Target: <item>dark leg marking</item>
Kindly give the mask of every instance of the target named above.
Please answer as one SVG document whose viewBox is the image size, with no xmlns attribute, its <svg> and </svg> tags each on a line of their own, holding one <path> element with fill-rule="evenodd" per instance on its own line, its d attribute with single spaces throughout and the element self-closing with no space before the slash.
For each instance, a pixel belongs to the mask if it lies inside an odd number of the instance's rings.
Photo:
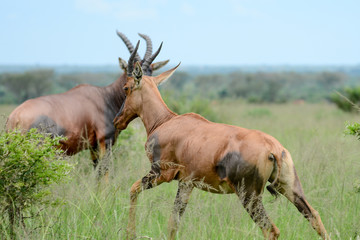
<svg viewBox="0 0 360 240">
<path fill-rule="evenodd" d="M 248 161 L 244 160 L 240 153 L 236 152 L 231 152 L 226 154 L 223 159 L 219 161 L 216 167 L 216 171 L 221 179 L 228 178 L 237 189 L 238 191 L 241 188 L 247 192 L 259 194 L 261 193 L 264 183 L 264 179 L 260 175 L 256 166 L 247 162 Z"/>
<path fill-rule="evenodd" d="M 260 175 L 256 166 L 247 162 L 239 152 L 230 152 L 216 165 L 216 170 L 221 179 L 228 178 L 234 186 L 237 194 L 242 204 L 253 220 L 263 231 L 264 234 L 274 236 L 274 238 L 270 237 L 270 239 L 276 239 L 279 234 L 278 230 L 272 223 L 267 214 L 263 205 L 261 195 L 264 185 L 264 178 Z"/>
<path fill-rule="evenodd" d="M 144 177 L 142 179 L 142 184 L 145 190 L 153 187 L 152 185 L 152 181 L 156 178 L 160 176 L 161 172 L 160 163 L 161 152 L 161 148 L 159 143 L 158 136 L 157 134 L 152 134 L 149 138 L 146 144 L 146 151 L 150 160 L 152 163 L 150 172 Z"/>
<path fill-rule="evenodd" d="M 52 136 L 65 136 L 66 132 L 66 129 L 58 125 L 57 124 L 56 122 L 49 117 L 45 115 L 41 115 L 32 123 L 29 129 L 33 128 L 37 128 L 40 132 L 43 132 L 52 134 Z"/>
<path fill-rule="evenodd" d="M 309 219 L 313 218 L 312 212 L 311 211 L 304 197 L 305 196 L 300 196 L 296 194 L 294 194 L 294 204 L 300 213 L 301 212 L 303 214 L 305 218 L 309 220 Z"/>
<path fill-rule="evenodd" d="M 150 189 L 154 187 L 152 181 L 153 183 L 153 180 L 157 178 L 160 175 L 158 174 L 152 170 L 150 170 L 150 171 L 147 175 L 143 177 L 141 181 L 142 183 L 142 187 L 145 189 Z"/>
<path fill-rule="evenodd" d="M 293 169 L 295 177 L 294 186 L 294 192 L 293 190 L 294 198 L 294 204 L 299 211 L 300 212 L 304 215 L 305 218 L 309 219 L 313 217 L 311 210 L 308 205 L 307 201 L 306 201 L 304 193 L 300 183 L 300 181 L 296 172 L 295 167 Z"/>
</svg>

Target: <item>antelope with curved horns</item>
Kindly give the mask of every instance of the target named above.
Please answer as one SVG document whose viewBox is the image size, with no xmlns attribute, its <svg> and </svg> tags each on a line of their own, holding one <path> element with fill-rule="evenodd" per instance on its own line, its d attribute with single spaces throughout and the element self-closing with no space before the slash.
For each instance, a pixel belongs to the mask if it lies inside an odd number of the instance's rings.
<svg viewBox="0 0 360 240">
<path fill-rule="evenodd" d="M 198 114 L 191 113 L 178 115 L 169 110 L 162 99 L 157 87 L 158 84 L 170 77 L 179 65 L 174 68 L 163 73 L 156 77 L 144 76 L 139 62 L 137 62 L 131 76 L 127 78 L 124 88 L 126 99 L 124 106 L 114 120 L 114 124 L 117 129 L 122 130 L 138 115 L 141 119 L 147 132 L 146 153 L 151 163 L 151 170 L 142 178 L 136 181 L 132 186 L 130 192 L 130 201 L 129 220 L 127 230 L 127 238 L 132 239 L 136 236 L 135 225 L 136 207 L 138 194 L 143 191 L 173 180 L 179 180 L 177 193 L 172 214 L 169 221 L 169 239 L 174 239 L 182 216 L 194 187 L 215 193 L 235 193 L 253 220 L 261 229 L 266 239 L 278 239 L 280 232 L 267 215 L 262 202 L 262 195 L 267 181 L 272 183 L 266 187 L 273 194 L 281 193 L 299 210 L 323 239 L 330 239 L 325 229 L 318 213 L 309 203 L 305 197 L 290 154 L 275 138 L 262 132 L 229 125 L 210 122 Z"/>
<path fill-rule="evenodd" d="M 146 42 L 146 51 L 143 59 L 141 60 L 140 56 L 136 53 L 134 58 L 136 62 L 137 61 L 141 62 L 142 68 L 144 72 L 145 75 L 151 76 L 154 70 L 156 70 L 162 67 L 167 64 L 169 60 L 153 63 L 152 62 L 156 57 L 159 53 L 162 45 L 162 42 L 158 50 L 153 54 L 152 53 L 152 42 L 150 38 L 147 35 L 138 33 L 140 34 L 138 35 L 143 38 Z M 131 53 L 135 50 L 133 46 L 126 36 L 122 33 L 118 31 L 117 30 L 117 35 L 121 38 L 127 47 L 130 53 Z M 127 73 L 131 76 L 131 71 Z M 123 61 L 123 63 L 127 63 L 125 62 Z M 126 64 L 124 67 L 126 68 Z"/>
<path fill-rule="evenodd" d="M 113 119 L 121 107 L 125 99 L 125 94 L 123 88 L 127 78 L 127 73 L 132 71 L 136 57 L 136 52 L 129 41 L 124 34 L 117 32 L 126 45 L 131 54 L 128 63 L 119 58 L 119 63 L 124 72 L 115 82 L 105 87 L 100 87 L 84 84 L 75 87 L 64 93 L 39 97 L 34 99 L 27 100 L 15 109 L 7 119 L 6 130 L 18 128 L 26 131 L 32 128 L 36 128 L 54 135 L 66 136 L 66 140 L 61 143 L 61 148 L 65 150 L 68 155 L 75 154 L 81 150 L 89 148 L 91 153 L 91 157 L 95 169 L 98 164 L 98 161 L 104 157 L 107 151 L 114 143 L 118 134 L 113 125 Z M 148 47 L 143 62 L 142 71 L 150 76 L 153 71 L 165 65 L 169 60 L 156 63 L 151 63 L 159 53 L 160 49 L 152 55 L 152 43 L 148 36 L 140 34 L 145 40 Z M 99 174 L 105 174 L 107 170 L 99 170 Z"/>
</svg>

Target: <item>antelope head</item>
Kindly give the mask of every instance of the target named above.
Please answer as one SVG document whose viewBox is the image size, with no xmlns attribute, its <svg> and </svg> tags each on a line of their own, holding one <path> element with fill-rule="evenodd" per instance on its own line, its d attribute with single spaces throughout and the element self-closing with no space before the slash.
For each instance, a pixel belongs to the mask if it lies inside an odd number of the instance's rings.
<svg viewBox="0 0 360 240">
<path fill-rule="evenodd" d="M 126 95 L 126 98 L 120 110 L 113 121 L 116 128 L 120 130 L 124 130 L 130 122 L 138 116 L 142 117 L 141 116 L 143 101 L 148 101 L 145 99 L 150 99 L 155 97 L 156 95 L 161 99 L 157 86 L 169 78 L 175 71 L 180 64 L 174 68 L 167 71 L 155 77 L 148 76 L 144 74 L 144 64 L 142 67 L 140 62 L 138 60 L 134 66 L 133 62 L 135 58 L 135 55 L 139 45 L 139 41 L 133 53 L 129 59 L 127 71 L 127 80 L 123 88 Z"/>
</svg>

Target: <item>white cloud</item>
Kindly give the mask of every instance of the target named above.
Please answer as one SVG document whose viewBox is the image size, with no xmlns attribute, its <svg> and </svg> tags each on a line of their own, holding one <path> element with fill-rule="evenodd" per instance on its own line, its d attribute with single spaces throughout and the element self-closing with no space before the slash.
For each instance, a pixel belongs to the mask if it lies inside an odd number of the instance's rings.
<svg viewBox="0 0 360 240">
<path fill-rule="evenodd" d="M 194 7 L 190 4 L 186 2 L 184 3 L 182 3 L 181 8 L 180 7 L 181 12 L 187 15 L 193 16 L 195 15 L 195 11 Z"/>
<path fill-rule="evenodd" d="M 155 7 L 152 6 L 163 3 L 167 0 L 151 0 L 153 1 L 135 0 L 116 1 L 106 0 L 75 0 L 75 6 L 80 10 L 88 13 L 95 14 L 103 15 L 109 17 L 109 16 L 119 20 L 130 20 L 130 18 L 142 19 L 148 19 L 156 17 L 158 15 L 157 11 Z"/>
<path fill-rule="evenodd" d="M 111 5 L 108 1 L 104 0 L 75 0 L 75 6 L 79 9 L 86 12 L 91 13 L 100 13 L 105 14 L 110 12 L 111 10 Z"/>
<path fill-rule="evenodd" d="M 152 8 L 147 8 L 149 9 L 118 9 L 118 11 L 116 13 L 114 10 L 113 15 L 117 18 L 123 20 L 132 18 L 141 19 L 151 19 L 156 17 L 157 16 L 157 12 L 156 10 Z"/>
<path fill-rule="evenodd" d="M 9 13 L 5 15 L 5 17 L 8 21 L 12 21 L 17 20 L 19 19 L 19 15 L 16 13 Z"/>
<path fill-rule="evenodd" d="M 260 17 L 264 15 L 260 12 L 256 10 L 249 8 L 245 7 L 237 1 L 235 0 L 231 0 L 230 3 L 233 6 L 231 6 L 234 13 L 240 16 L 249 17 Z"/>
</svg>

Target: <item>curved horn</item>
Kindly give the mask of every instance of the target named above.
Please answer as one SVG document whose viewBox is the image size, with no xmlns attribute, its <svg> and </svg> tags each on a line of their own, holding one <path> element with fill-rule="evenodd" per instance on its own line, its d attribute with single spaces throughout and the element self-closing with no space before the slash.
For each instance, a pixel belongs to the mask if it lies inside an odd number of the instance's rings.
<svg viewBox="0 0 360 240">
<path fill-rule="evenodd" d="M 131 76 L 133 71 L 134 65 L 134 60 L 137 53 L 138 48 L 139 46 L 140 40 L 138 40 L 137 44 L 134 50 L 129 58 L 128 63 L 128 70 L 127 72 L 128 76 Z"/>
<path fill-rule="evenodd" d="M 157 56 L 159 53 L 162 47 L 163 42 L 162 41 L 158 49 L 152 56 L 145 60 L 145 61 L 142 66 L 142 67 L 144 71 L 144 72 L 149 73 L 149 71 L 151 75 L 152 70 L 150 69 L 150 65 Z"/>
<path fill-rule="evenodd" d="M 118 31 L 116 31 L 118 36 L 120 37 L 125 44 L 131 54 L 134 52 L 134 48 L 132 44 L 128 38 L 122 33 Z M 140 56 L 136 53 L 135 60 L 137 61 L 141 61 L 141 60 Z"/>
<path fill-rule="evenodd" d="M 148 36 L 144 34 L 138 33 L 140 37 L 142 37 L 146 42 L 147 47 L 146 48 L 146 52 L 142 61 L 142 63 L 146 61 L 146 59 L 150 57 L 152 53 L 152 42 L 149 36 Z"/>
</svg>

